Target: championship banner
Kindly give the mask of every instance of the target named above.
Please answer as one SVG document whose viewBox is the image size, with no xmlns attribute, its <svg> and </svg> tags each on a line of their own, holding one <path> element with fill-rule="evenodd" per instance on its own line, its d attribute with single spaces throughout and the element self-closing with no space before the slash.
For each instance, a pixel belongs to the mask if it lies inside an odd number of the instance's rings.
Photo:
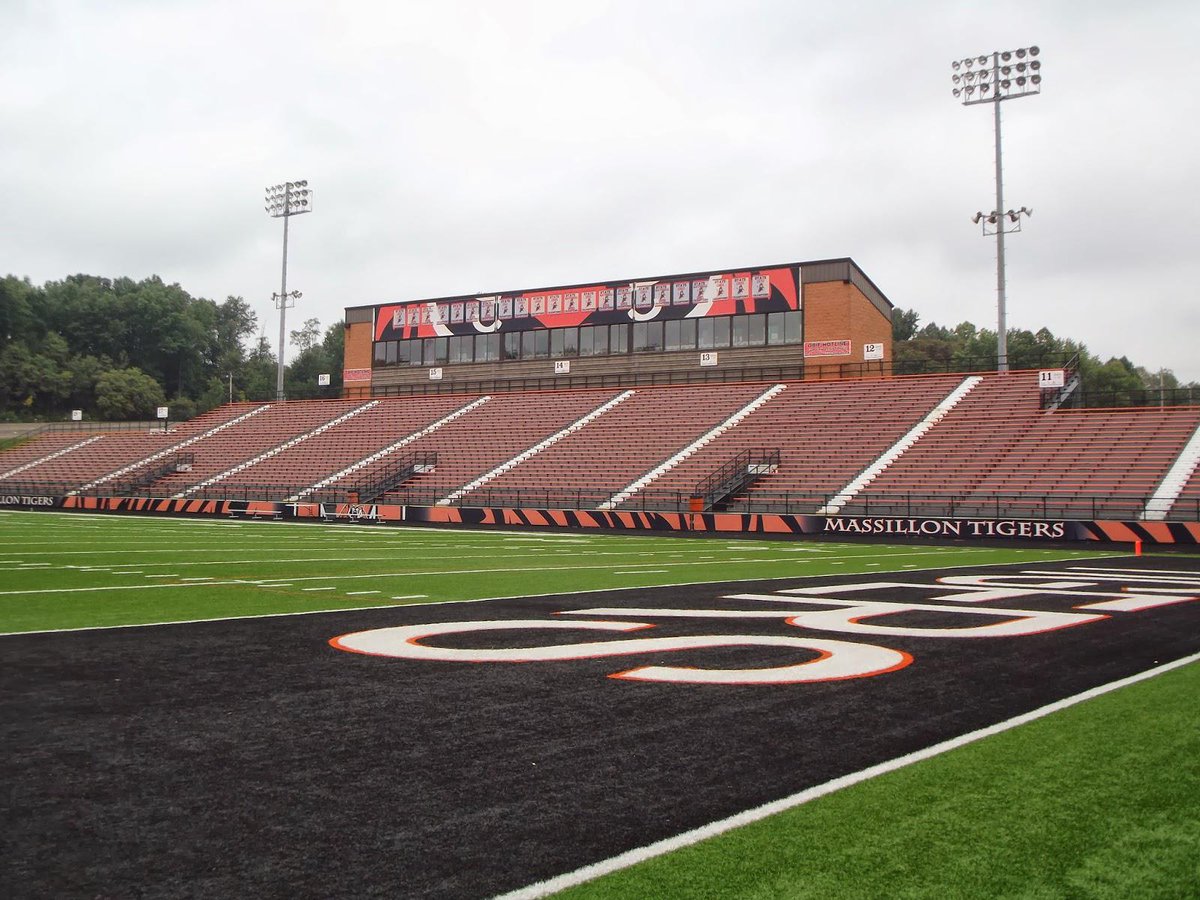
<svg viewBox="0 0 1200 900">
<path fill-rule="evenodd" d="M 652 319 L 674 319 L 799 310 L 801 301 L 797 269 L 785 268 L 725 272 L 699 276 L 673 276 L 634 282 L 625 281 L 489 295 L 413 301 L 376 307 L 374 341 L 378 341 L 591 325 L 600 325 Z"/>
<path fill-rule="evenodd" d="M 343 383 L 362 382 L 370 382 L 372 379 L 372 369 L 368 368 L 348 368 L 343 370 Z"/>
</svg>

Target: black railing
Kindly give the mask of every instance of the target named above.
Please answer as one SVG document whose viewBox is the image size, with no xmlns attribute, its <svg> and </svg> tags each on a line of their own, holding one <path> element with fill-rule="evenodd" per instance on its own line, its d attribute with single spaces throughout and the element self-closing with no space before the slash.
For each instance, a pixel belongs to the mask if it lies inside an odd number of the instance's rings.
<svg viewBox="0 0 1200 900">
<path fill-rule="evenodd" d="M 164 429 L 164 423 L 168 420 L 148 420 L 144 421 L 109 422 L 105 421 L 69 421 L 38 423 L 29 423 L 29 429 L 14 434 L 13 437 L 32 438 L 48 433 L 74 432 L 89 433 L 116 431 L 160 431 Z"/>
<path fill-rule="evenodd" d="M 194 454 L 190 452 L 178 452 L 169 459 L 157 461 L 140 469 L 132 471 L 122 478 L 103 483 L 82 493 L 99 496 L 134 496 L 160 479 L 176 472 L 189 471 L 194 462 Z"/>
<path fill-rule="evenodd" d="M 776 449 L 748 449 L 738 453 L 730 460 L 696 483 L 692 498 L 700 500 L 703 508 L 708 509 L 730 496 L 740 492 L 760 478 L 775 471 L 780 464 L 780 451 Z"/>
<path fill-rule="evenodd" d="M 1070 396 L 1064 406 L 1072 408 L 1116 408 L 1139 407 L 1179 407 L 1200 405 L 1200 388 L 1158 388 L 1116 391 L 1097 391 L 1088 389 L 1085 383 Z"/>
<path fill-rule="evenodd" d="M 362 503 L 369 503 L 402 484 L 415 474 L 432 471 L 436 466 L 438 455 L 436 451 L 410 451 L 389 462 L 374 473 L 371 479 L 352 485 L 348 490 Z"/>
<path fill-rule="evenodd" d="M 729 513 L 768 513 L 814 515 L 834 501 L 841 503 L 839 514 L 854 516 L 1052 520 L 1091 519 L 1139 520 L 1151 498 L 1143 495 L 1054 493 L 1032 494 L 1000 493 L 861 493 L 849 499 L 834 493 L 808 492 L 765 493 L 757 492 L 730 502 Z M 471 492 L 468 503 L 458 498 L 453 506 L 597 510 L 611 498 L 613 491 L 552 488 L 524 489 L 481 489 Z M 309 484 L 216 484 L 186 496 L 191 499 L 262 500 L 284 501 L 306 490 Z M 652 512 L 690 512 L 691 492 L 649 490 L 635 493 L 616 509 Z M 74 482 L 10 479 L 0 481 L 0 496 L 16 495 L 62 497 L 79 488 Z M 408 488 L 388 493 L 387 502 L 423 506 L 437 505 L 446 492 Z M 1200 497 L 1177 498 L 1166 517 L 1166 521 L 1200 522 Z M 302 497 L 302 502 L 355 502 L 351 488 L 323 488 Z M 138 496 L 153 496 L 153 490 L 138 492 Z"/>
</svg>

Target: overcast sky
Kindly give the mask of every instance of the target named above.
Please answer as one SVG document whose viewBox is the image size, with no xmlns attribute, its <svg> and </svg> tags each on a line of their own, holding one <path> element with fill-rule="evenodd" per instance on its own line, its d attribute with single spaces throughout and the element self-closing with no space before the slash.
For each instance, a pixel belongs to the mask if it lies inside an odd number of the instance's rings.
<svg viewBox="0 0 1200 900">
<path fill-rule="evenodd" d="M 1199 4 L 1193 2 L 798 2 L 794 0 L 592 2 L 257 2 L 253 0 L 0 0 L 0 271 L 42 282 L 77 273 L 141 278 L 154 274 L 217 302 L 236 294 L 250 301 L 273 344 L 279 329 L 270 294 L 279 290 L 282 225 L 262 210 L 265 185 L 304 178 L 315 191 L 315 212 L 291 220 L 288 287 L 304 293 L 287 324 L 338 322 L 346 305 L 850 256 L 897 306 L 918 310 L 922 323 L 996 325 L 995 239 L 982 237 L 970 216 L 994 208 L 992 107 L 960 105 L 951 95 L 951 59 L 1037 44 L 1042 49 L 1043 94 L 1002 104 L 1006 207 L 1034 209 L 1022 232 L 1007 239 L 1009 325 L 1077 338 L 1102 358 L 1123 353 L 1147 368 L 1170 367 L 1184 380 L 1200 380 L 1200 199 Z"/>
</svg>

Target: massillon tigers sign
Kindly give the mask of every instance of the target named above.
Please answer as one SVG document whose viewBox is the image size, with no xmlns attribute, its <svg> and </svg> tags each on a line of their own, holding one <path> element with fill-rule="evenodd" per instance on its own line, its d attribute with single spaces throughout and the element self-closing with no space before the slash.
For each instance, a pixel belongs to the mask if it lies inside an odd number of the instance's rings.
<svg viewBox="0 0 1200 900">
<path fill-rule="evenodd" d="M 767 647 L 795 651 L 796 661 L 766 668 L 700 668 L 681 665 L 642 665 L 610 673 L 610 678 L 671 683 L 761 685 L 832 681 L 882 675 L 914 664 L 914 656 L 890 645 L 912 637 L 954 640 L 1015 639 L 1089 625 L 1110 618 L 1198 599 L 1200 576 L 1144 570 L 1077 566 L 1068 570 L 954 574 L 931 581 L 867 581 L 782 589 L 769 593 L 731 593 L 719 599 L 740 605 L 734 608 L 601 607 L 559 610 L 552 618 L 442 622 L 375 629 L 342 635 L 329 641 L 334 648 L 350 652 L 409 660 L 480 663 L 567 662 L 573 660 L 653 654 L 676 654 L 698 649 Z M 658 620 L 709 620 L 719 633 L 681 636 L 654 636 Z M 448 647 L 454 636 L 495 631 L 500 647 Z M 779 634 L 738 633 L 737 621 L 779 622 Z M 568 643 L 554 642 L 554 632 L 594 632 L 597 639 Z M 912 624 L 914 612 L 925 625 Z"/>
</svg>

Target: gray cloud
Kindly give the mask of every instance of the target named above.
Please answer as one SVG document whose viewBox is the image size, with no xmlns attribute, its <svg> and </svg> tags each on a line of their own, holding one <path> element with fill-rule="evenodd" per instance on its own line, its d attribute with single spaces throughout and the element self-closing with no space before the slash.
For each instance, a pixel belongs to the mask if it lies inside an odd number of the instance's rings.
<svg viewBox="0 0 1200 900">
<path fill-rule="evenodd" d="M 828 256 L 853 256 L 897 305 L 918 309 L 924 322 L 995 324 L 994 250 L 968 219 L 993 204 L 991 109 L 959 106 L 950 95 L 950 59 L 1036 42 L 1044 48 L 1045 93 L 1004 105 L 1006 206 L 1031 206 L 1036 214 L 1008 244 L 1009 324 L 1074 336 L 1102 355 L 1125 353 L 1141 364 L 1200 380 L 1194 347 L 1200 230 L 1194 220 L 1198 60 L 1185 43 L 1200 23 L 1194 4 L 1163 2 L 1144 9 L 1121 3 L 1013 2 L 994 8 L 944 2 L 800 4 L 769 0 L 747 3 L 357 2 L 10 2 L 0 9 L 0 182 L 3 270 L 42 281 L 79 271 L 139 277 L 154 273 L 207 297 L 241 294 L 253 304 L 272 335 L 282 227 L 260 210 L 264 184 L 307 177 L 316 191 L 315 213 L 292 221 L 289 284 L 306 294 L 290 320 L 317 316 L 328 326 L 347 304 Z"/>
</svg>

